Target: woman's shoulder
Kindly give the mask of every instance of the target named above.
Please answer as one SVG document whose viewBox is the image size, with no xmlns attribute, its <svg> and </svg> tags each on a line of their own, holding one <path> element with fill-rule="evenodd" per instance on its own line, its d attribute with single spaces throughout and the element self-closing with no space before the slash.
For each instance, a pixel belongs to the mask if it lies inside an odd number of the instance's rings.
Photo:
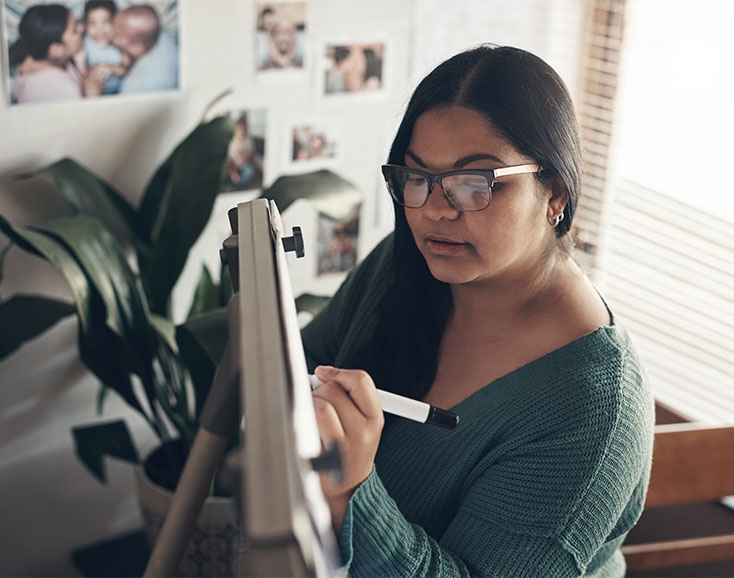
<svg viewBox="0 0 734 578">
<path fill-rule="evenodd" d="M 82 97 L 82 82 L 72 65 L 67 65 L 66 69 L 53 66 L 41 68 L 31 73 L 19 74 L 16 78 L 16 91 L 19 102 L 36 102 L 54 100 L 76 99 Z"/>
</svg>

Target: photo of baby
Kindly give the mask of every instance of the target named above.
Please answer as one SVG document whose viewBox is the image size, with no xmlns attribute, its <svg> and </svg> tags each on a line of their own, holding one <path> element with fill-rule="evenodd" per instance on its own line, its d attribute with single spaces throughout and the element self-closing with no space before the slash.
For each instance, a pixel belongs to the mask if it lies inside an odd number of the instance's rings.
<svg viewBox="0 0 734 578">
<path fill-rule="evenodd" d="M 288 69 L 300 69 L 304 67 L 305 37 L 306 25 L 305 20 L 306 2 L 256 3 L 257 14 L 256 47 L 255 54 L 257 71 L 268 71 Z"/>
<path fill-rule="evenodd" d="M 324 94 L 331 94 L 379 91 L 383 86 L 383 73 L 384 43 L 373 44 L 327 45 L 325 49 L 326 66 L 325 75 Z"/>
<path fill-rule="evenodd" d="M 4 0 L 4 15 L 7 49 L 9 100 L 11 105 L 81 99 L 108 95 L 173 90 L 179 88 L 178 13 L 177 1 L 157 0 L 138 4 L 128 0 L 71 0 L 50 4 L 29 0 Z"/>
</svg>

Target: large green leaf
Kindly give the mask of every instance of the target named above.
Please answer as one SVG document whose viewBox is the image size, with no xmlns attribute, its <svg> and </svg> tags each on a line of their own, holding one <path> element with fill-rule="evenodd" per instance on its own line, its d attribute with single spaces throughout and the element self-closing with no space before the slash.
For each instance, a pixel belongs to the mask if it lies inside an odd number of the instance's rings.
<svg viewBox="0 0 734 578">
<path fill-rule="evenodd" d="M 178 353 L 178 349 L 175 337 L 175 333 L 176 331 L 175 326 L 169 318 L 152 313 L 150 315 L 150 319 L 152 326 L 163 340 L 166 343 L 173 353 Z"/>
<path fill-rule="evenodd" d="M 298 312 L 308 312 L 315 316 L 321 311 L 326 304 L 330 301 L 331 297 L 316 295 L 308 293 L 304 293 L 294 300 Z"/>
<path fill-rule="evenodd" d="M 80 336 L 80 352 L 82 359 L 100 379 L 104 385 L 114 389 L 132 406 L 148 418 L 156 431 L 161 431 L 161 426 L 153 408 L 153 414 L 145 413 L 132 385 L 129 374 L 135 374 L 140 378 L 149 403 L 156 397 L 155 384 L 157 379 L 155 365 L 159 350 L 159 336 L 151 322 L 145 298 L 139 281 L 127 262 L 121 244 L 98 219 L 85 215 L 76 215 L 34 227 L 39 232 L 49 235 L 68 248 L 91 282 L 106 314 L 104 326 L 95 331 L 94 337 Z"/>
<path fill-rule="evenodd" d="M 216 308 L 220 306 L 220 291 L 218 286 L 214 282 L 206 265 L 202 265 L 202 270 L 195 291 L 191 306 L 188 313 L 187 318 L 189 319 L 199 314 Z"/>
<path fill-rule="evenodd" d="M 219 297 L 219 306 L 226 306 L 234 293 L 234 289 L 233 289 L 229 266 L 222 263 L 220 270 Z"/>
<path fill-rule="evenodd" d="M 128 428 L 123 420 L 104 423 L 90 426 L 76 427 L 72 429 L 76 453 L 84 465 L 102 482 L 106 482 L 106 471 L 103 459 L 105 455 L 113 456 L 135 464 L 140 462 L 138 454 Z"/>
<path fill-rule="evenodd" d="M 352 216 L 358 209 L 363 196 L 360 190 L 351 182 L 328 170 L 324 169 L 314 172 L 280 177 L 267 189 L 260 196 L 275 201 L 279 211 L 283 213 L 296 200 L 305 199 L 321 213 L 337 220 L 344 220 Z"/>
<path fill-rule="evenodd" d="M 98 397 L 97 408 L 100 413 L 107 392 L 112 389 L 119 395 L 149 423 L 151 427 L 160 437 L 161 427 L 157 421 L 156 416 L 149 413 L 139 399 L 133 384 L 130 365 L 127 361 L 130 355 L 129 346 L 115 333 L 105 327 L 101 334 L 95 339 L 88 339 L 80 334 L 78 345 L 81 359 L 100 381 L 102 388 Z M 154 396 L 153 388 L 149 387 L 146 395 L 150 401 Z"/>
<path fill-rule="evenodd" d="M 142 275 L 149 291 L 151 307 L 154 312 L 165 315 L 167 311 L 169 296 L 185 264 L 189 251 L 205 227 L 221 185 L 222 171 L 233 129 L 231 120 L 226 117 L 218 117 L 209 122 L 198 126 L 187 138 L 182 141 L 155 174 L 144 194 L 137 221 L 139 235 L 150 242 L 150 250 L 139 255 Z"/>
<path fill-rule="evenodd" d="M 28 178 L 41 175 L 51 179 L 68 205 L 77 213 L 86 213 L 96 215 L 115 230 L 121 233 L 131 240 L 135 239 L 133 231 L 135 211 L 126 199 L 110 185 L 95 174 L 72 159 L 64 158 L 48 166 L 28 174 L 21 175 L 17 178 Z"/>
<path fill-rule="evenodd" d="M 4 328 L 0 334 L 0 360 L 16 349 L 23 343 L 35 337 L 49 328 L 62 318 L 75 313 L 75 307 L 70 303 L 36 295 L 15 295 L 9 299 L 0 303 L 0 327 Z"/>
<path fill-rule="evenodd" d="M 196 406 L 198 415 L 208 394 L 215 372 L 225 348 L 228 337 L 228 314 L 226 306 L 193 317 L 185 323 L 176 327 L 176 338 L 182 360 L 191 375 L 195 391 Z"/>
<path fill-rule="evenodd" d="M 125 257 L 124 251 L 118 239 L 114 237 L 100 221 L 93 217 L 85 215 L 77 215 L 72 217 L 62 218 L 45 224 L 32 227 L 32 229 L 55 237 L 69 248 L 103 300 L 106 310 L 107 325 L 121 337 L 126 337 L 129 332 L 138 330 L 143 324 L 147 334 L 148 318 L 144 294 L 141 296 L 141 288 Z"/>
<path fill-rule="evenodd" d="M 129 352 L 125 342 L 106 325 L 107 309 L 101 297 L 87 276 L 77 260 L 72 249 L 55 234 L 23 227 L 15 227 L 0 215 L 0 229 L 7 235 L 21 248 L 46 259 L 58 268 L 69 284 L 77 309 L 81 330 L 78 338 L 81 359 L 106 387 L 114 389 L 134 408 L 150 421 L 135 393 L 130 376 L 130 368 L 124 364 L 129 357 Z M 69 219 L 90 219 L 80 216 Z M 150 424 L 155 429 L 155 423 Z"/>
<path fill-rule="evenodd" d="M 0 215 L 0 230 L 13 240 L 19 247 L 51 262 L 59 270 L 66 280 L 71 290 L 76 306 L 83 332 L 89 334 L 94 321 L 93 317 L 92 288 L 84 272 L 68 248 L 59 241 L 44 234 L 25 227 L 16 227 Z"/>
</svg>

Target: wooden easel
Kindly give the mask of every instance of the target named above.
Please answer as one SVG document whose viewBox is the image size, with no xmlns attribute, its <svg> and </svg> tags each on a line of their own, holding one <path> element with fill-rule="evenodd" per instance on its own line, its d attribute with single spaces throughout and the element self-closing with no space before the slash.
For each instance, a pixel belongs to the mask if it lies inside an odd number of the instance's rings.
<svg viewBox="0 0 734 578">
<path fill-rule="evenodd" d="M 314 466 L 317 462 L 328 468 L 339 464 L 323 459 L 313 409 L 307 371 L 285 259 L 286 249 L 303 255 L 303 242 L 297 229 L 292 237 L 284 238 L 279 214 L 274 202 L 259 198 L 228 211 L 233 234 L 223 243 L 222 256 L 229 266 L 235 292 L 228 307 L 229 340 L 200 419 L 200 426 L 169 510 L 147 566 L 144 576 L 174 576 L 215 474 L 222 461 L 228 440 L 237 430 L 244 416 L 243 446 L 238 457 L 240 476 L 238 496 L 242 525 L 248 543 L 243 576 L 337 576 L 341 574 L 337 543 L 330 526 L 330 517 Z"/>
</svg>

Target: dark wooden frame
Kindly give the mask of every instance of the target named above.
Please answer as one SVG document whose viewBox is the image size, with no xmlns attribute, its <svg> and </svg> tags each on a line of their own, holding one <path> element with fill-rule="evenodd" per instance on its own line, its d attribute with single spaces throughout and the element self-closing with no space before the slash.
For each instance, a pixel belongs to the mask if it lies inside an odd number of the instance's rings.
<svg viewBox="0 0 734 578">
<path fill-rule="evenodd" d="M 656 426 L 654 445 L 652 473 L 645 506 L 652 507 L 711 501 L 716 501 L 728 495 L 734 495 L 734 426 L 715 426 L 699 423 L 668 423 Z M 626 545 L 622 549 L 630 573 L 679 566 L 734 560 L 734 534 Z M 667 421 L 666 414 L 659 411 L 658 415 Z"/>
</svg>

